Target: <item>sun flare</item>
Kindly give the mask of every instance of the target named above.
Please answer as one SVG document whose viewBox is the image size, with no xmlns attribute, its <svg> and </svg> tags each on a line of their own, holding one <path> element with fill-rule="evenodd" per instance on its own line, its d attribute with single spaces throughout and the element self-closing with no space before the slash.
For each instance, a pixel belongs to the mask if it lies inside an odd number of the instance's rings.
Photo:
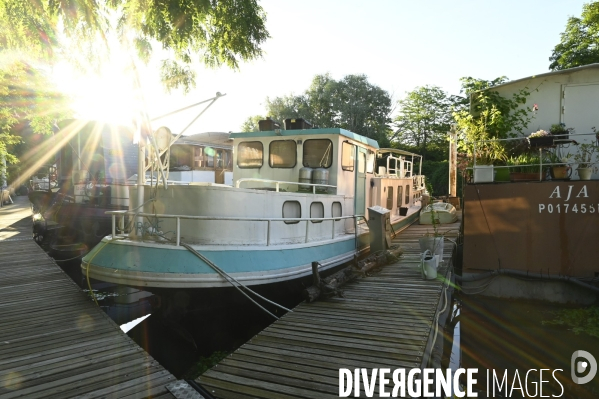
<svg viewBox="0 0 599 399">
<path fill-rule="evenodd" d="M 67 64 L 60 64 L 54 70 L 54 75 L 58 88 L 72 98 L 72 105 L 75 118 L 79 118 L 113 124 L 128 125 L 135 119 L 143 107 L 139 88 L 135 85 L 136 79 L 134 70 L 131 66 L 130 58 L 126 56 L 113 57 L 110 61 L 103 64 L 97 73 L 91 72 L 83 74 Z"/>
</svg>

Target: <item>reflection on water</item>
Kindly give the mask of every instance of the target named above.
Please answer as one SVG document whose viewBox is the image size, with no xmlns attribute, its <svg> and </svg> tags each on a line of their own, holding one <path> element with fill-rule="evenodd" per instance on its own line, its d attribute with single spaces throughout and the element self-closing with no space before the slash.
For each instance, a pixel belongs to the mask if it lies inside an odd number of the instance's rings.
<svg viewBox="0 0 599 399">
<path fill-rule="evenodd" d="M 556 395 L 564 398 L 599 398 L 599 374 L 589 384 L 581 385 L 574 384 L 571 377 L 571 355 L 578 350 L 586 350 L 599 359 L 599 339 L 583 334 L 576 335 L 565 327 L 545 324 L 542 322 L 554 319 L 553 311 L 568 307 L 560 305 L 529 301 L 515 301 L 490 298 L 462 296 L 462 303 L 460 319 L 460 342 L 463 368 L 478 368 L 478 387 L 484 394 L 487 390 L 486 375 L 488 369 L 492 380 L 492 369 L 502 379 L 505 370 L 508 370 L 506 382 L 511 392 L 510 397 L 540 397 L 540 385 L 543 389 L 542 396 Z M 541 385 L 541 369 L 552 370 L 543 372 Z M 486 397 L 483 393 L 478 397 Z"/>
</svg>

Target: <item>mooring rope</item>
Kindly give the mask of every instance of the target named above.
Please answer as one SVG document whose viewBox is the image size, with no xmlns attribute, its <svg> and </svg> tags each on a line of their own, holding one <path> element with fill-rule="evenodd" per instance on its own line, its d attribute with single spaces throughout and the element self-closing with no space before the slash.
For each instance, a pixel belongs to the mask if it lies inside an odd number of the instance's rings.
<svg viewBox="0 0 599 399">
<path fill-rule="evenodd" d="M 278 320 L 279 318 L 258 303 L 245 292 L 243 291 L 245 290 L 263 300 L 288 312 L 292 312 L 292 310 L 288 309 L 283 306 L 272 301 L 262 296 L 241 283 L 233 277 L 231 276 L 189 245 L 180 241 L 180 245 L 184 247 L 192 253 L 203 261 L 220 275 L 224 278 L 234 287 L 250 300 L 264 311 L 269 314 L 273 317 Z M 244 290 L 240 289 L 243 288 Z"/>
<path fill-rule="evenodd" d="M 453 272 L 449 271 L 447 281 L 447 286 L 445 286 L 445 281 L 443 284 L 444 304 L 443 308 L 436 313 L 434 321 L 435 325 L 433 340 L 431 346 L 431 351 L 429 357 L 428 363 L 429 363 L 433 353 L 436 340 L 438 333 L 439 324 L 438 323 L 439 316 L 446 310 L 448 304 L 447 291 L 451 282 L 451 276 Z"/>
</svg>

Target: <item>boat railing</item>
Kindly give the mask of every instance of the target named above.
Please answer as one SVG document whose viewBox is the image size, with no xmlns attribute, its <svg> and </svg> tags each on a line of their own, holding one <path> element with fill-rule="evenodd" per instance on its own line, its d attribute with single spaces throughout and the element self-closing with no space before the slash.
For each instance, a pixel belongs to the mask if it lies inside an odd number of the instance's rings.
<svg viewBox="0 0 599 399">
<path fill-rule="evenodd" d="M 278 192 L 280 191 L 280 185 L 283 184 L 298 185 L 310 187 L 312 188 L 312 193 L 316 194 L 317 187 L 326 190 L 330 188 L 336 189 L 338 187 L 334 185 L 321 184 L 292 182 L 266 179 L 252 178 L 244 178 L 236 180 L 235 187 L 240 189 L 241 183 L 250 182 L 258 182 L 270 184 L 275 184 L 275 191 Z"/>
<path fill-rule="evenodd" d="M 354 232 L 357 237 L 358 231 L 358 219 L 365 219 L 365 216 L 361 215 L 340 216 L 323 218 L 262 218 L 240 217 L 208 216 L 178 215 L 164 214 L 146 213 L 123 210 L 109 211 L 105 213 L 111 215 L 112 221 L 112 227 L 111 236 L 112 240 L 128 235 L 125 232 L 125 216 L 140 217 L 146 217 L 170 219 L 176 219 L 175 246 L 180 246 L 181 228 L 181 220 L 196 220 L 221 221 L 267 222 L 266 241 L 267 246 L 271 246 L 271 224 L 274 222 L 306 222 L 305 237 L 304 242 L 307 243 L 309 235 L 309 228 L 312 223 L 327 221 L 332 221 L 331 234 L 331 239 L 335 239 L 335 222 L 350 219 L 354 219 Z M 117 234 L 117 216 L 120 216 L 119 221 L 119 230 L 125 234 Z"/>
</svg>

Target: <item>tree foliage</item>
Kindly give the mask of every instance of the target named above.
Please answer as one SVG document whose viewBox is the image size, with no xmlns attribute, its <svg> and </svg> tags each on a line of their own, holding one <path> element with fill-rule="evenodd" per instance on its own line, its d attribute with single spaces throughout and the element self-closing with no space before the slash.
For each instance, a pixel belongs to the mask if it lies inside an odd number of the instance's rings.
<svg viewBox="0 0 599 399">
<path fill-rule="evenodd" d="M 159 1 L 137 0 L 110 0 L 103 2 L 91 0 L 73 0 L 67 1 L 45 0 L 28 1 L 16 0 L 0 0 L 0 50 L 10 49 L 24 51 L 31 55 L 51 60 L 60 55 L 68 57 L 75 52 L 83 52 L 92 60 L 99 54 L 106 53 L 108 32 L 115 32 L 124 44 L 135 49 L 142 60 L 148 60 L 155 42 L 171 53 L 172 57 L 162 62 L 162 78 L 167 88 L 182 86 L 187 90 L 194 84 L 194 74 L 189 65 L 196 59 L 211 67 L 226 65 L 236 69 L 240 62 L 257 58 L 262 54 L 261 45 L 269 36 L 265 26 L 265 13 L 255 0 L 165 0 Z"/>
<path fill-rule="evenodd" d="M 399 146 L 406 147 L 425 156 L 434 154 L 433 158 L 446 158 L 448 147 L 447 134 L 453 121 L 452 112 L 463 103 L 463 98 L 449 95 L 437 86 L 421 86 L 408 93 L 404 99 L 398 101 L 398 114 L 395 120 L 396 131 L 392 138 Z"/>
<path fill-rule="evenodd" d="M 550 59 L 551 63 L 549 67 L 550 70 L 559 70 L 586 65 L 599 62 L 599 2 L 593 2 L 583 5 L 582 13 L 580 18 L 574 17 L 570 17 L 567 22 L 565 31 L 561 33 L 561 40 L 554 48 Z"/>
<path fill-rule="evenodd" d="M 24 62 L 15 61 L 0 70 L 0 158 L 4 157 L 8 162 L 13 164 L 18 162 L 14 149 L 21 141 L 21 137 L 15 134 L 15 127 L 26 125 L 36 134 L 49 134 L 53 132 L 55 120 L 69 116 L 68 99 L 53 89 L 46 75 Z"/>
<path fill-rule="evenodd" d="M 500 77 L 490 81 L 466 77 L 461 79 L 462 85 L 462 92 L 469 95 L 470 100 L 469 109 L 464 108 L 453 113 L 460 133 L 461 147 L 472 155 L 472 143 L 487 140 L 514 137 L 518 134 L 523 134 L 532 118 L 531 111 L 523 106 L 530 93 L 528 88 L 521 89 L 508 98 L 501 96 L 498 91 L 491 89 L 507 81 L 507 77 Z M 477 147 L 477 156 L 487 161 L 500 160 L 506 158 L 505 146 L 498 142 L 494 141 L 482 144 Z"/>
<path fill-rule="evenodd" d="M 378 140 L 381 146 L 387 145 L 390 128 L 391 99 L 388 93 L 379 87 L 370 83 L 365 75 L 349 75 L 338 81 L 334 80 L 329 74 L 315 76 L 309 88 L 303 93 L 299 95 L 291 94 L 283 97 L 267 98 L 266 103 L 266 114 L 273 119 L 281 122 L 288 118 L 304 118 L 315 126 L 324 127 L 339 127 Z M 246 129 L 254 126 L 258 117 L 250 117 L 242 127 Z"/>
</svg>

